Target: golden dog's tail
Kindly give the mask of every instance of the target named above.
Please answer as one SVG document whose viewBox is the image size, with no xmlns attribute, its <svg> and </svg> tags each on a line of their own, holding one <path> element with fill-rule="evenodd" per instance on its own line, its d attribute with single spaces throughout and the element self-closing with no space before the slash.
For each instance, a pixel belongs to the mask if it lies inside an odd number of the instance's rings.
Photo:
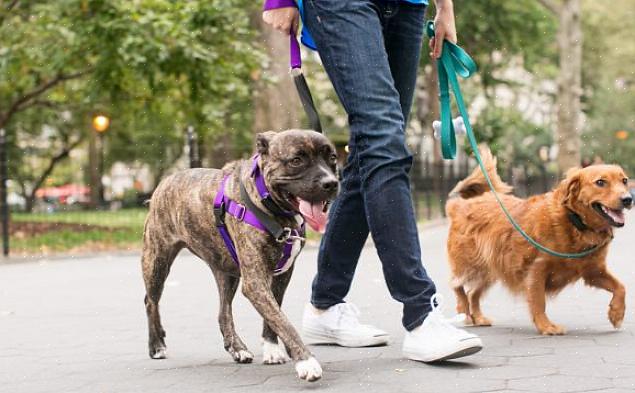
<svg viewBox="0 0 635 393">
<path fill-rule="evenodd" d="M 453 198 L 459 196 L 463 199 L 467 199 L 476 197 L 484 193 L 489 191 L 489 186 L 479 166 L 477 166 L 468 177 L 458 183 L 450 193 L 448 197 Z M 482 160 L 496 192 L 503 194 L 508 194 L 512 192 L 513 187 L 505 183 L 498 174 L 496 168 L 496 159 L 492 154 L 489 148 L 485 145 L 480 145 L 479 150 Z"/>
</svg>

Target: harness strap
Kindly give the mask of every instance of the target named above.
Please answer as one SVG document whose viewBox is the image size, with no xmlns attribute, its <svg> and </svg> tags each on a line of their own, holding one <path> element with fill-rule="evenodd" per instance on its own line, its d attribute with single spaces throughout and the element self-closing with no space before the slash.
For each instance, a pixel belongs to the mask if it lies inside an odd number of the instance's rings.
<svg viewBox="0 0 635 393">
<path fill-rule="evenodd" d="M 216 226 L 224 242 L 227 249 L 237 266 L 239 266 L 239 261 L 234 243 L 229 233 L 225 224 L 225 213 L 234 217 L 239 221 L 244 222 L 261 231 L 270 233 L 275 236 L 261 221 L 258 216 L 251 211 L 252 209 L 231 199 L 225 195 L 225 187 L 229 174 L 222 179 L 214 201 L 214 213 Z M 279 241 L 284 241 L 282 256 L 278 261 L 274 270 L 274 274 L 279 274 L 287 270 L 293 248 L 294 242 L 296 239 L 304 236 L 305 229 L 304 222 L 298 229 L 283 228 L 283 235 L 282 240 L 275 239 Z M 266 215 L 252 203 L 248 195 L 242 196 L 244 186 L 241 181 L 241 198 L 245 200 L 248 204 L 257 209 L 256 211 Z"/>
<path fill-rule="evenodd" d="M 515 230 L 535 248 L 540 251 L 556 257 L 569 259 L 582 258 L 591 254 L 598 250 L 603 244 L 596 245 L 580 252 L 568 253 L 555 251 L 542 245 L 525 232 L 514 219 L 503 203 L 495 189 L 484 165 L 478 149 L 478 145 L 470 123 L 469 117 L 460 89 L 457 74 L 464 78 L 470 78 L 477 70 L 476 64 L 468 54 L 460 47 L 444 39 L 441 58 L 437 60 L 438 77 L 441 106 L 441 140 L 443 159 L 455 159 L 456 151 L 456 141 L 453 124 L 451 117 L 450 94 L 449 86 L 451 86 L 458 110 L 463 118 L 466 134 L 470 145 L 474 153 L 477 162 L 491 191 L 508 220 Z M 428 21 L 426 28 L 428 37 L 435 37 L 434 22 Z"/>
<path fill-rule="evenodd" d="M 288 211 L 280 207 L 272 198 L 265 184 L 264 176 L 261 173 L 259 165 L 259 155 L 257 154 L 252 159 L 251 175 L 254 179 L 254 182 L 262 203 L 266 209 L 276 216 L 284 216 L 291 217 L 295 216 L 295 212 Z"/>
<path fill-rule="evenodd" d="M 289 239 L 292 234 L 292 229 L 288 227 L 283 227 L 273 217 L 263 211 L 254 204 L 248 194 L 243 183 L 240 181 L 240 191 L 241 197 L 249 211 L 255 215 L 259 221 L 274 238 L 279 242 L 283 242 Z"/>
<path fill-rule="evenodd" d="M 221 182 L 214 201 L 214 214 L 217 228 L 225 244 L 227 249 L 235 263 L 239 265 L 237 254 L 232 240 L 226 227 L 224 219 L 225 213 L 225 193 L 224 195 L 225 186 L 228 176 L 225 176 Z"/>
</svg>

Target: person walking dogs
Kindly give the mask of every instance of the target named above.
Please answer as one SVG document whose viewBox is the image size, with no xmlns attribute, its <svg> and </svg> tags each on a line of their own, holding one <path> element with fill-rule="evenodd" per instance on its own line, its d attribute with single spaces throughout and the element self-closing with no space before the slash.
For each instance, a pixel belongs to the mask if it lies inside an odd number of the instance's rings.
<svg viewBox="0 0 635 393">
<path fill-rule="evenodd" d="M 360 324 L 358 308 L 344 300 L 349 290 L 362 248 L 369 234 L 373 237 L 382 266 L 386 282 L 392 297 L 403 304 L 403 325 L 406 331 L 403 346 L 404 355 L 409 359 L 430 362 L 463 357 L 477 352 L 483 347 L 480 338 L 454 326 L 442 314 L 435 285 L 423 266 L 408 174 L 412 164 L 412 156 L 406 145 L 405 130 L 412 103 L 425 25 L 424 18 L 428 0 L 307 0 L 295 2 L 291 0 L 266 0 L 262 20 L 287 35 L 297 33 L 300 15 L 303 23 L 302 41 L 318 51 L 325 69 L 347 114 L 350 128 L 349 154 L 343 173 L 341 192 L 331 207 L 328 226 L 320 244 L 317 274 L 313 281 L 311 303 L 304 308 L 303 333 L 308 341 L 352 347 L 370 346 L 388 344 L 388 333 L 372 326 Z M 450 0 L 436 0 L 436 40 L 430 43 L 434 57 L 439 58 L 444 38 L 456 43 L 453 5 Z"/>
</svg>

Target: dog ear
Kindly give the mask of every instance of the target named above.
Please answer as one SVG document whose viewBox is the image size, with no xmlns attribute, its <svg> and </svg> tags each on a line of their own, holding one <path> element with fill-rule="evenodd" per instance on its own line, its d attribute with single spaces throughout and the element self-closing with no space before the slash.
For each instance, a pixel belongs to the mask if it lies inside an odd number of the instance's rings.
<svg viewBox="0 0 635 393">
<path fill-rule="evenodd" d="M 564 189 L 563 199 L 562 201 L 563 205 L 570 205 L 577 197 L 580 190 L 580 168 L 573 168 L 568 170 L 566 176 L 564 184 L 563 183 Z"/>
<path fill-rule="evenodd" d="M 267 154 L 269 150 L 269 145 L 271 141 L 276 134 L 276 132 L 272 131 L 268 131 L 261 133 L 257 134 L 256 139 L 256 151 L 260 154 Z"/>
</svg>

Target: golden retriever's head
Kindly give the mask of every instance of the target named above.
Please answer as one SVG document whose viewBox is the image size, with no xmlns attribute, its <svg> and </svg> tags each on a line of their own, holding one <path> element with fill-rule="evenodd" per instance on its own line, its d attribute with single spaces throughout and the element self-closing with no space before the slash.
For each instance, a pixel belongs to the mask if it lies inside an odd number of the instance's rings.
<svg viewBox="0 0 635 393">
<path fill-rule="evenodd" d="M 633 204 L 633 198 L 627 186 L 628 179 L 622 168 L 616 165 L 595 165 L 580 169 L 576 168 L 567 172 L 566 179 L 557 187 L 561 193 L 564 206 L 581 216 L 585 224 L 590 227 L 596 229 L 608 228 L 609 226 L 621 227 L 625 224 L 624 208 L 630 209 Z"/>
</svg>

